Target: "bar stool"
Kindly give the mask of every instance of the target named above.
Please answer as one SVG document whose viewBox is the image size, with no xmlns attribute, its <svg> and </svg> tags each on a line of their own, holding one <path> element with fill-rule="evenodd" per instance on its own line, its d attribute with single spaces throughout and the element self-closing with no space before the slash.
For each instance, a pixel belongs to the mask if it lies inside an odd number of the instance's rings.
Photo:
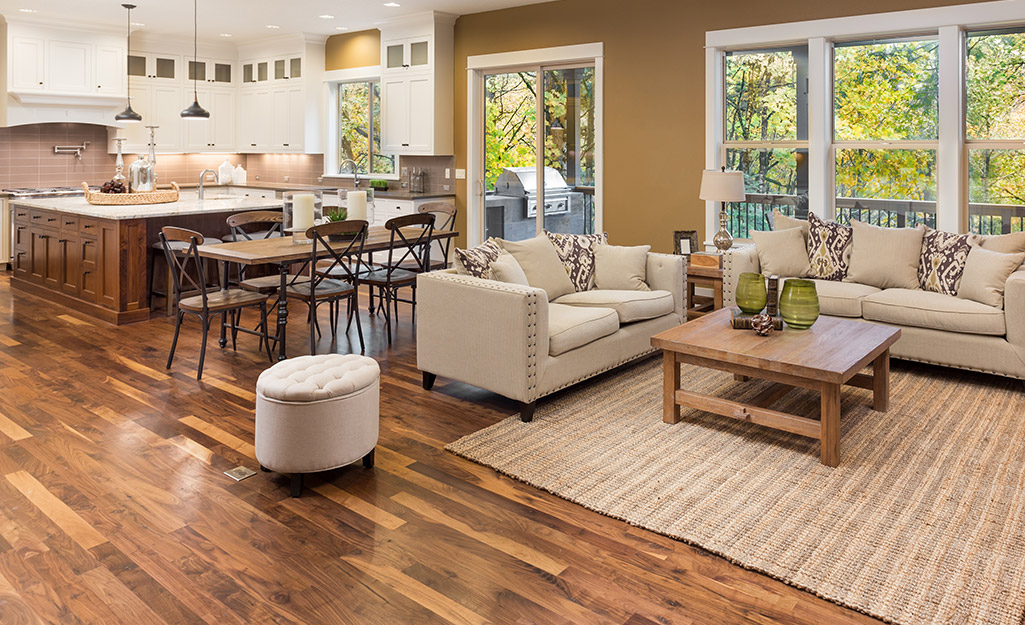
<svg viewBox="0 0 1025 625">
<path fill-rule="evenodd" d="M 149 267 L 150 279 L 149 305 L 152 310 L 152 301 L 154 296 L 163 297 L 165 301 L 165 315 L 170 317 L 173 313 L 173 298 L 169 296 L 173 278 L 172 274 L 173 268 L 167 264 L 162 243 L 158 241 L 152 244 Z M 156 288 L 156 265 L 158 257 L 166 264 L 165 281 L 165 290 L 161 291 Z M 182 241 L 171 241 L 169 244 L 174 254 L 183 258 L 188 252 L 190 243 Z M 223 242 L 220 238 L 203 235 L 204 244 L 211 245 Z M 203 282 L 210 288 L 220 288 L 218 284 L 211 285 L 205 276 Z"/>
</svg>

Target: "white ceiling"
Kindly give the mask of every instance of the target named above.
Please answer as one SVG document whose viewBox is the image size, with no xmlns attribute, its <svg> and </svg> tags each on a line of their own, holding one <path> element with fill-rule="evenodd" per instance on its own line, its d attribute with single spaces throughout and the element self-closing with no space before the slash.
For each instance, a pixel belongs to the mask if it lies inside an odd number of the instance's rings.
<svg viewBox="0 0 1025 625">
<path fill-rule="evenodd" d="M 460 15 L 516 6 L 541 3 L 546 0 L 395 0 L 401 7 L 384 7 L 386 0 L 198 0 L 199 14 L 199 39 L 214 41 L 249 41 L 263 37 L 303 32 L 330 35 L 346 32 L 338 28 L 347 28 L 349 32 L 376 27 L 375 23 L 387 18 L 434 10 Z M 0 14 L 12 19 L 27 19 L 78 25 L 125 26 L 127 19 L 126 10 L 121 7 L 122 1 L 138 5 L 132 12 L 132 22 L 144 24 L 133 28 L 133 32 L 191 37 L 193 30 L 193 2 L 181 0 L 0 0 Z M 18 9 L 34 9 L 36 13 L 24 13 Z M 266 25 L 276 25 L 279 29 L 269 29 Z M 231 38 L 221 37 L 221 33 L 230 34 Z M 318 17 L 331 14 L 331 19 Z"/>
</svg>

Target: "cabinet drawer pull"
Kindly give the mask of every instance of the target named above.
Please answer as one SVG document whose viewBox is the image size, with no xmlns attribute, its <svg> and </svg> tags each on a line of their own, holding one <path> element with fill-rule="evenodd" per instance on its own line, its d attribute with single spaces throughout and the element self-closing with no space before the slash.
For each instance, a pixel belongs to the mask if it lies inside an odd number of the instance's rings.
<svg viewBox="0 0 1025 625">
<path fill-rule="evenodd" d="M 47 218 L 47 222 L 53 222 L 57 220 L 57 218 Z"/>
<path fill-rule="evenodd" d="M 256 147 L 257 144 L 255 143 L 251 143 L 251 145 L 250 143 L 251 147 Z"/>
<path fill-rule="evenodd" d="M 75 222 L 71 221 L 69 222 L 65 222 L 64 225 L 66 226 L 70 226 L 75 224 Z"/>
<path fill-rule="evenodd" d="M 85 240 L 82 242 L 83 246 L 87 245 L 91 245 L 95 244 L 95 242 L 90 240 Z"/>
<path fill-rule="evenodd" d="M 402 145 L 402 147 L 409 147 L 410 144 L 406 143 L 404 143 L 400 145 Z"/>
<path fill-rule="evenodd" d="M 39 234 L 37 235 L 39 239 L 45 239 L 49 238 L 49 235 L 41 234 Z"/>
<path fill-rule="evenodd" d="M 35 215 L 31 217 L 32 220 L 36 220 L 42 218 L 42 216 L 40 215 Z"/>
<path fill-rule="evenodd" d="M 83 228 L 87 229 L 91 229 L 93 226 L 91 225 L 85 224 L 84 223 Z"/>
<path fill-rule="evenodd" d="M 68 242 L 68 239 L 58 239 L 58 243 L 64 243 Z"/>
<path fill-rule="evenodd" d="M 283 145 L 283 147 L 289 147 L 290 144 L 286 143 L 285 143 L 281 145 Z"/>
</svg>

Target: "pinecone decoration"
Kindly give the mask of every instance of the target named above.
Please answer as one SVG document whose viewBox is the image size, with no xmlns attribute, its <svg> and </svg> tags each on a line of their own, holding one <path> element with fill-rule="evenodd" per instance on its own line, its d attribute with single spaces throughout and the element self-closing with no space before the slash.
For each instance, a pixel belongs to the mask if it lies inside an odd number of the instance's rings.
<svg viewBox="0 0 1025 625">
<path fill-rule="evenodd" d="M 773 330 L 773 320 L 767 313 L 761 313 L 752 317 L 751 324 L 752 324 L 752 328 L 759 336 L 768 336 Z"/>
</svg>

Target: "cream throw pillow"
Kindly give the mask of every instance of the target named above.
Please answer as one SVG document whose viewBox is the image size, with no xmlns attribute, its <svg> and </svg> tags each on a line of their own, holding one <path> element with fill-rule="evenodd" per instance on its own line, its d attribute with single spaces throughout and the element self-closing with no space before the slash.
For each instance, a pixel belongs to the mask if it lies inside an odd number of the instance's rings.
<svg viewBox="0 0 1025 625">
<path fill-rule="evenodd" d="M 789 229 L 799 228 L 806 239 L 809 235 L 810 225 L 808 221 L 787 216 L 776 209 L 772 214 L 772 223 L 774 232 Z"/>
<path fill-rule="evenodd" d="M 501 241 L 502 247 L 514 257 L 522 270 L 529 285 L 546 291 L 549 302 L 569 293 L 576 292 L 565 268 L 549 238 L 543 234 L 532 239 L 520 241 Z"/>
<path fill-rule="evenodd" d="M 751 231 L 750 234 L 755 243 L 756 248 L 762 273 L 768 276 L 775 275 L 789 277 L 803 277 L 809 275 L 811 267 L 805 238 L 800 228 L 792 228 L 775 231 Z"/>
<path fill-rule="evenodd" d="M 892 288 L 919 289 L 918 270 L 921 256 L 924 228 L 887 228 L 875 226 L 852 220 L 851 225 L 853 229 L 853 247 L 848 272 L 845 281 L 868 285 L 883 289 Z"/>
<path fill-rule="evenodd" d="M 522 268 L 513 256 L 509 252 L 502 250 L 498 258 L 490 264 L 490 271 L 491 279 L 502 282 L 529 286 L 529 282 Z"/>
<path fill-rule="evenodd" d="M 650 287 L 646 284 L 646 273 L 647 255 L 650 249 L 649 245 L 629 247 L 601 244 L 593 246 L 595 257 L 595 277 L 594 281 L 596 289 L 649 291 Z"/>
<path fill-rule="evenodd" d="M 997 308 L 1003 308 L 1005 284 L 1009 276 L 1019 268 L 1025 260 L 1025 253 L 1008 254 L 996 252 L 975 245 L 969 252 L 957 294 L 957 298 L 973 300 Z"/>
<path fill-rule="evenodd" d="M 1016 232 L 1011 234 L 983 236 L 982 239 L 981 247 L 987 250 L 1002 253 L 1018 253 L 1025 252 L 1025 232 Z"/>
</svg>

